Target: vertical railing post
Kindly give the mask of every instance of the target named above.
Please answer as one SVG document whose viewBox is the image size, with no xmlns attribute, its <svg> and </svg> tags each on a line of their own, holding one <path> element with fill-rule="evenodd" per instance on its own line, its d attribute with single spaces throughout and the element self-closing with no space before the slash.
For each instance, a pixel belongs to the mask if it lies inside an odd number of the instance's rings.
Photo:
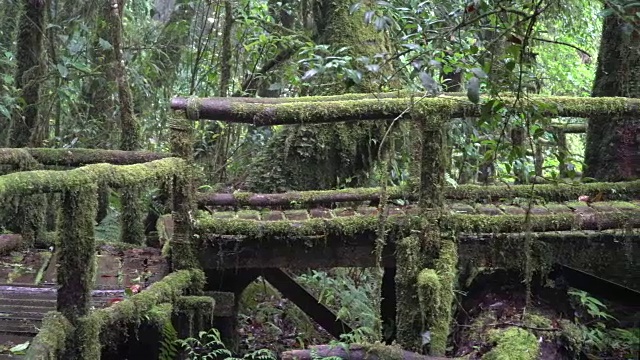
<svg viewBox="0 0 640 360">
<path fill-rule="evenodd" d="M 97 187 L 93 184 L 83 186 L 80 190 L 65 191 L 62 195 L 61 219 L 57 249 L 58 257 L 57 282 L 59 286 L 57 293 L 57 310 L 63 314 L 74 326 L 78 324 L 78 319 L 89 312 L 92 286 L 95 272 L 95 247 L 94 224 L 97 202 Z"/>
<path fill-rule="evenodd" d="M 446 120 L 438 115 L 428 115 L 418 112 L 413 119 L 420 122 L 421 146 L 418 157 L 413 161 L 420 161 L 419 205 L 421 209 L 422 233 L 405 238 L 398 243 L 396 262 L 397 339 L 400 345 L 407 350 L 428 352 L 434 355 L 444 355 L 452 314 L 453 284 L 457 262 L 457 247 L 454 239 L 443 232 L 447 230 L 441 222 L 444 206 L 443 190 L 446 171 L 449 165 Z M 449 109 L 442 109 L 441 114 L 447 114 Z M 425 337 L 431 340 L 425 342 Z"/>
<path fill-rule="evenodd" d="M 556 143 L 558 153 L 557 154 L 559 165 L 558 164 L 559 171 L 558 178 L 567 178 L 567 166 L 566 162 L 568 151 L 566 136 L 564 129 L 558 126 L 554 126 L 552 130 Z"/>
<path fill-rule="evenodd" d="M 187 120 L 183 118 L 177 118 L 170 124 L 171 136 L 171 149 L 173 154 L 184 159 L 186 163 L 185 167 L 182 172 L 174 177 L 173 189 L 172 214 L 174 225 L 174 232 L 171 241 L 171 265 L 174 270 L 185 269 L 189 269 L 199 267 L 192 239 L 195 211 L 195 191 L 193 181 L 193 145 L 192 124 Z"/>
</svg>

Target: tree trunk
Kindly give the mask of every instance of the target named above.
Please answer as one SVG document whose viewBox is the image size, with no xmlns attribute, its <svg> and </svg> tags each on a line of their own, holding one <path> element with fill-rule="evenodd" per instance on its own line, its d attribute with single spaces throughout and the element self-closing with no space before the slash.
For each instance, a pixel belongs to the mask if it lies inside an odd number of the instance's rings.
<svg viewBox="0 0 640 360">
<path fill-rule="evenodd" d="M 44 55 L 44 27 L 47 4 L 47 0 L 23 0 L 22 11 L 19 21 L 19 31 L 17 47 L 17 70 L 15 76 L 15 86 L 20 90 L 23 103 L 21 111 L 13 111 L 9 139 L 10 147 L 38 147 L 42 145 L 46 136 L 44 127 L 40 118 L 38 109 L 40 98 L 40 86 L 44 79 L 45 68 Z"/>
<path fill-rule="evenodd" d="M 605 181 L 616 181 L 640 178 L 640 119 L 636 118 L 591 118 L 587 128 L 587 138 L 585 154 L 585 176 Z M 616 14 L 605 17 L 592 96 L 596 97 L 617 96 L 636 98 L 640 97 L 640 21 L 636 20 L 634 25 L 629 23 Z M 627 8 L 628 18 L 634 18 L 639 7 Z"/>
<path fill-rule="evenodd" d="M 264 150 L 255 157 L 247 182 L 249 188 L 254 191 L 270 192 L 288 190 L 305 190 L 333 188 L 339 185 L 356 186 L 364 184 L 368 173 L 377 157 L 379 143 L 387 127 L 385 123 L 377 122 L 363 123 L 365 122 L 345 124 L 288 126 L 276 133 L 268 142 Z M 356 58 L 363 56 L 371 58 L 377 54 L 385 52 L 386 38 L 371 26 L 364 23 L 363 10 L 351 15 L 349 9 L 352 2 L 344 0 L 339 1 L 317 0 L 314 4 L 314 14 L 319 43 L 329 44 L 337 48 L 347 46 L 351 48 L 350 55 Z M 351 87 L 341 84 L 332 89 L 332 94 L 339 94 L 349 92 L 368 92 L 378 89 L 372 76 L 365 75 L 361 84 Z M 312 95 L 322 95 L 312 91 Z"/>
<path fill-rule="evenodd" d="M 15 48 L 13 44 L 15 39 L 18 15 L 20 7 L 18 1 L 10 1 L 0 9 L 0 18 L 5 20 L 0 25 L 0 51 L 6 51 L 15 52 Z M 7 137 L 11 122 L 11 118 L 0 112 L 0 147 L 5 145 L 7 141 Z M 6 64 L 0 64 L 0 74 L 9 74 L 14 72 L 15 70 L 12 64 L 4 63 Z M 0 79 L 0 89 L 5 85 L 1 76 Z"/>
</svg>

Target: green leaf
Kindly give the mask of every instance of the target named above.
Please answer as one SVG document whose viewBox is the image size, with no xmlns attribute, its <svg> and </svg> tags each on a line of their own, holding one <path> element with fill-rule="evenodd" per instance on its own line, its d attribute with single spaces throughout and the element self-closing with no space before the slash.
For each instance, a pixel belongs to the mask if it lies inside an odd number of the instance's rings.
<svg viewBox="0 0 640 360">
<path fill-rule="evenodd" d="M 62 78 L 67 78 L 69 72 L 66 66 L 63 64 L 58 63 L 56 66 L 56 67 Z"/>
<path fill-rule="evenodd" d="M 99 41 L 99 46 L 104 50 L 112 50 L 113 48 L 113 46 L 107 40 L 100 38 Z"/>
<path fill-rule="evenodd" d="M 26 341 L 26 342 L 17 345 L 11 348 L 10 349 L 9 351 L 13 354 L 20 355 L 24 354 L 25 350 L 29 347 L 30 343 L 30 341 Z"/>
</svg>

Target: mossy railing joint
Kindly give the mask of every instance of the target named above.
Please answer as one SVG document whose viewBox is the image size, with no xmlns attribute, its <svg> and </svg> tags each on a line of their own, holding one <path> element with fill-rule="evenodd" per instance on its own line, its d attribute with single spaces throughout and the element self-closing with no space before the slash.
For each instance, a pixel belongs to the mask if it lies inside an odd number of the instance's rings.
<svg viewBox="0 0 640 360">
<path fill-rule="evenodd" d="M 446 186 L 443 190 L 445 199 L 477 202 L 488 201 L 497 201 L 501 199 L 527 198 L 532 196 L 541 200 L 555 202 L 576 200 L 583 195 L 592 196 L 601 195 L 608 200 L 629 200 L 640 196 L 640 180 L 635 181 L 608 183 L 552 184 L 500 186 L 490 186 L 466 184 L 455 187 Z M 265 194 L 245 192 L 225 193 L 197 193 L 198 206 L 203 209 L 207 206 L 222 207 L 304 207 L 315 205 L 349 202 L 378 202 L 380 198 L 380 188 L 358 188 L 352 189 L 309 191 Z M 387 188 L 388 200 L 404 199 L 414 201 L 419 199 L 418 193 L 414 187 L 393 187 Z"/>
<path fill-rule="evenodd" d="M 27 351 L 26 359 L 50 360 L 59 359 L 70 360 L 74 359 L 99 360 L 103 349 L 112 349 L 127 340 L 128 331 L 131 325 L 138 325 L 142 322 L 145 315 L 149 315 L 160 306 L 167 304 L 179 310 L 179 304 L 184 303 L 184 295 L 200 295 L 206 280 L 203 272 L 199 270 L 181 270 L 170 274 L 161 280 L 151 285 L 143 291 L 110 307 L 93 311 L 77 319 L 74 326 L 61 312 L 51 312 L 46 315 L 40 330 Z M 206 319 L 205 308 L 199 313 Z M 192 308 L 187 307 L 184 311 L 188 311 Z"/>
<path fill-rule="evenodd" d="M 407 113 L 406 118 L 414 114 L 430 117 L 435 116 L 446 122 L 449 118 L 468 117 L 476 117 L 480 115 L 480 107 L 460 97 L 441 96 L 433 98 L 404 98 L 327 101 L 306 101 L 267 104 L 231 101 L 225 98 L 203 98 L 173 99 L 172 109 L 177 110 L 186 110 L 190 120 L 206 119 L 223 121 L 233 123 L 245 123 L 257 126 L 266 126 L 296 124 L 329 123 L 366 120 L 390 120 Z M 586 117 L 637 116 L 640 112 L 640 99 L 598 97 L 597 98 L 561 97 L 535 97 L 531 100 L 545 104 L 540 110 L 542 116 L 575 117 Z M 503 101 L 509 102 L 514 99 L 504 98 Z M 413 108 L 410 113 L 405 112 L 409 108 Z"/>
<path fill-rule="evenodd" d="M 181 173 L 175 175 L 173 181 L 172 198 L 173 208 L 172 215 L 174 227 L 173 237 L 170 242 L 171 260 L 172 269 L 185 269 L 200 268 L 193 239 L 193 229 L 195 222 L 195 214 L 196 210 L 194 176 L 195 170 L 193 166 L 193 143 L 192 124 L 184 118 L 177 117 L 170 125 L 171 130 L 171 149 L 174 156 L 180 156 L 185 163 Z"/>
<path fill-rule="evenodd" d="M 74 330 L 73 325 L 59 312 L 52 311 L 45 314 L 42 324 L 38 333 L 32 341 L 25 354 L 25 359 L 30 360 L 56 360 L 61 358 L 66 348 L 67 342 Z"/>
</svg>

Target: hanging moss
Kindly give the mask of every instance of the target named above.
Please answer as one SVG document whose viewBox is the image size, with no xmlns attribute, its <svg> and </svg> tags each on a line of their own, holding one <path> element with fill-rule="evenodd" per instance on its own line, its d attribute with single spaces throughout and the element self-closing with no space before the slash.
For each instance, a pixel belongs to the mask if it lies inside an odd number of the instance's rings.
<svg viewBox="0 0 640 360">
<path fill-rule="evenodd" d="M 216 304 L 214 299 L 209 296 L 182 296 L 177 299 L 175 306 L 175 314 L 177 317 L 177 328 L 178 332 L 182 338 L 190 337 L 194 337 L 201 331 L 208 331 L 213 325 L 214 308 Z"/>
<path fill-rule="evenodd" d="M 73 333 L 74 329 L 70 322 L 59 312 L 52 311 L 47 313 L 44 317 L 38 333 L 31 343 L 26 352 L 25 359 L 32 360 L 53 360 L 60 359 L 63 352 L 66 346 L 67 338 Z"/>
<path fill-rule="evenodd" d="M 57 244 L 58 258 L 57 283 L 60 287 L 57 292 L 57 308 L 72 324 L 77 325 L 78 318 L 88 313 L 91 298 L 92 280 L 95 270 L 95 252 L 94 223 L 97 201 L 96 186 L 89 185 L 75 191 L 68 191 L 63 193 L 59 237 Z"/>
<path fill-rule="evenodd" d="M 93 311 L 89 317 L 100 326 L 100 342 L 103 346 L 112 347 L 122 341 L 130 324 L 139 325 L 143 316 L 149 312 L 154 306 L 164 303 L 175 304 L 178 298 L 185 294 L 200 294 L 206 281 L 204 273 L 199 270 L 181 270 L 171 273 L 159 281 L 153 284 L 143 291 L 110 307 Z"/>
<path fill-rule="evenodd" d="M 457 246 L 454 240 L 446 239 L 441 242 L 440 254 L 435 263 L 434 267 L 438 277 L 440 286 L 437 290 L 438 301 L 431 304 L 431 311 L 436 313 L 433 317 L 434 321 L 430 327 L 431 331 L 431 339 L 430 354 L 438 356 L 444 356 L 447 346 L 447 341 L 450 330 L 450 326 L 452 321 L 454 293 L 455 285 L 457 278 L 457 273 L 458 255 Z"/>
<path fill-rule="evenodd" d="M 416 279 L 422 265 L 422 260 L 420 256 L 421 241 L 417 235 L 412 235 L 401 240 L 396 247 L 396 306 L 397 310 L 396 321 L 396 336 L 398 343 L 406 350 L 416 352 L 422 350 L 422 340 L 421 336 L 423 329 L 423 318 L 419 304 L 417 283 Z"/>
<path fill-rule="evenodd" d="M 490 351 L 481 357 L 484 360 L 533 360 L 538 359 L 539 351 L 539 344 L 535 335 L 528 331 L 520 328 L 513 327 L 503 331 L 498 330 L 490 335 L 490 339 L 498 344 Z"/>
</svg>

